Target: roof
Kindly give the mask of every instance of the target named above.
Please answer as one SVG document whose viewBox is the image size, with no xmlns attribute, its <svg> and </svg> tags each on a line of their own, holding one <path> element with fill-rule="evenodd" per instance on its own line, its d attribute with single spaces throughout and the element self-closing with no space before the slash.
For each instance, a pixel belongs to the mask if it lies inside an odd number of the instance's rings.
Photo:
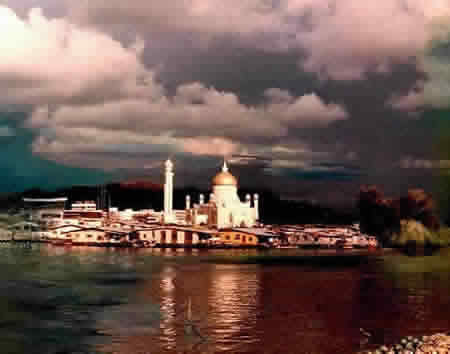
<svg viewBox="0 0 450 354">
<path fill-rule="evenodd" d="M 189 231 L 198 233 L 209 234 L 217 234 L 218 232 L 217 230 L 213 229 L 200 228 L 190 227 L 180 227 L 176 226 L 171 228 L 176 230 L 183 231 Z"/>
<path fill-rule="evenodd" d="M 237 185 L 237 181 L 236 179 L 231 173 L 227 172 L 220 172 L 213 178 L 212 183 L 212 184 L 216 186 L 219 185 L 228 185 L 235 186 Z"/>
<path fill-rule="evenodd" d="M 98 219 L 103 217 L 103 211 L 95 210 L 97 211 L 91 210 L 93 211 L 77 210 L 64 210 L 64 218 L 84 218 L 88 219 L 89 218 L 94 219 Z"/>
<path fill-rule="evenodd" d="M 261 228 L 233 228 L 232 231 L 237 231 L 243 233 L 251 234 L 256 236 L 265 237 L 280 237 L 280 235 L 270 230 Z"/>
<path fill-rule="evenodd" d="M 61 197 L 63 198 L 23 198 L 23 201 L 26 202 L 42 202 L 46 203 L 59 202 L 65 202 L 69 199 L 65 197 Z"/>
<path fill-rule="evenodd" d="M 237 180 L 228 170 L 228 169 L 227 165 L 225 160 L 222 169 L 222 171 L 220 172 L 213 178 L 212 183 L 214 185 L 226 185 L 237 186 Z"/>
<path fill-rule="evenodd" d="M 26 221 L 21 221 L 19 222 L 8 226 L 8 228 L 13 228 L 19 226 L 26 225 L 35 227 L 39 227 L 40 225 L 37 224 L 32 222 Z"/>
<path fill-rule="evenodd" d="M 47 231 L 51 231 L 63 228 L 71 227 L 74 228 L 81 229 L 86 228 L 78 224 L 64 224 L 62 225 L 58 225 L 47 229 L 49 230 Z"/>
<path fill-rule="evenodd" d="M 108 228 L 102 227 L 79 227 L 76 229 L 67 231 L 62 233 L 62 234 L 66 234 L 75 232 L 84 231 L 99 231 L 109 233 L 123 234 L 123 235 L 131 233 L 128 231 L 126 231 Z"/>
</svg>

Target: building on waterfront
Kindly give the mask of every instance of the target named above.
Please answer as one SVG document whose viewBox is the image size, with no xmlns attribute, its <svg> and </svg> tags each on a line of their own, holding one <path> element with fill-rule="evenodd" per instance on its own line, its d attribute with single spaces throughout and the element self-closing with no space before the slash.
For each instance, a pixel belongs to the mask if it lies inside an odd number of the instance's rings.
<svg viewBox="0 0 450 354">
<path fill-rule="evenodd" d="M 71 210 L 78 211 L 95 211 L 97 210 L 97 206 L 95 202 L 93 201 L 78 201 L 71 204 Z"/>
<path fill-rule="evenodd" d="M 138 221 L 148 223 L 160 223 L 162 218 L 162 212 L 157 212 L 152 209 L 134 210 L 130 208 L 125 209 L 120 211 L 117 207 L 110 207 L 108 213 L 108 218 L 112 221 Z"/>
<path fill-rule="evenodd" d="M 212 191 L 208 202 L 205 202 L 204 195 L 201 194 L 198 203 L 191 206 L 191 202 L 190 195 L 186 196 L 186 206 L 184 211 L 176 210 L 173 209 L 173 164 L 169 159 L 165 163 L 164 208 L 162 219 L 163 224 L 184 224 L 196 226 L 201 225 L 219 229 L 238 227 L 255 227 L 259 218 L 259 198 L 256 193 L 253 197 L 253 206 L 249 193 L 246 197 L 246 199 L 243 203 L 238 196 L 238 185 L 237 180 L 229 171 L 225 160 L 221 171 L 212 179 Z"/>
<path fill-rule="evenodd" d="M 258 242 L 257 236 L 236 230 L 232 229 L 221 229 L 218 234 L 218 239 L 219 237 L 218 243 L 226 246 L 237 247 L 252 247 L 257 246 Z"/>
<path fill-rule="evenodd" d="M 102 226 L 104 222 L 105 212 L 101 210 L 97 209 L 97 206 L 95 202 L 77 202 L 73 203 L 71 209 L 64 211 L 62 224 L 69 225 L 77 225 L 91 227 L 98 227 Z"/>
<path fill-rule="evenodd" d="M 174 225 L 170 226 L 156 225 L 152 226 L 141 225 L 139 226 L 133 227 L 137 237 L 140 241 L 149 241 L 160 247 L 177 248 L 184 248 L 196 247 L 206 243 L 208 239 L 209 239 L 217 234 L 217 230 Z"/>
<path fill-rule="evenodd" d="M 162 211 L 158 212 L 152 209 L 140 210 L 110 208 L 106 211 L 100 210 L 94 201 L 84 201 L 74 202 L 69 209 L 65 209 L 63 204 L 58 215 L 58 222 L 48 226 L 42 233 L 42 238 L 47 240 L 75 244 L 104 245 L 118 241 L 129 243 L 136 241 L 147 241 L 162 247 L 195 247 L 209 244 L 212 238 L 219 239 L 221 244 L 235 246 L 256 246 L 260 241 L 260 237 L 250 230 L 257 228 L 259 215 L 258 210 L 259 199 L 257 193 L 252 197 L 247 194 L 245 201 L 241 201 L 238 195 L 238 181 L 229 171 L 225 160 L 222 169 L 212 180 L 212 192 L 206 202 L 204 195 L 200 195 L 199 202 L 191 204 L 191 197 L 186 195 L 186 205 L 184 209 L 179 210 L 173 209 L 174 170 L 172 161 L 168 159 L 164 164 L 164 206 Z M 64 198 L 58 201 L 64 201 L 68 199 Z M 237 231 L 233 228 L 242 228 Z"/>
<path fill-rule="evenodd" d="M 28 221 L 21 221 L 9 226 L 8 229 L 11 233 L 11 240 L 21 241 L 22 240 L 35 240 L 39 239 L 40 235 L 39 231 L 40 229 L 40 225 L 36 223 Z"/>
<path fill-rule="evenodd" d="M 212 180 L 212 191 L 209 200 L 206 204 L 202 195 L 200 196 L 199 204 L 194 204 L 192 208 L 190 206 L 190 197 L 186 196 L 186 216 L 188 224 L 197 225 L 205 224 L 209 227 L 213 227 L 220 229 L 238 227 L 255 227 L 259 218 L 259 198 L 256 193 L 253 197 L 253 206 L 249 194 L 247 194 L 246 199 L 243 203 L 238 196 L 238 184 L 237 180 L 229 171 L 225 160 L 222 169 Z"/>
<path fill-rule="evenodd" d="M 130 241 L 130 231 L 120 230 L 113 230 L 103 227 L 98 228 L 94 227 L 74 227 L 73 229 L 66 231 L 61 232 L 56 239 L 63 242 L 70 243 L 74 245 L 93 245 L 97 246 L 106 245 L 122 245 Z"/>
<path fill-rule="evenodd" d="M 23 198 L 24 205 L 25 219 L 32 220 L 40 223 L 47 224 L 55 224 L 61 221 L 63 217 L 65 206 L 68 198 Z"/>
</svg>

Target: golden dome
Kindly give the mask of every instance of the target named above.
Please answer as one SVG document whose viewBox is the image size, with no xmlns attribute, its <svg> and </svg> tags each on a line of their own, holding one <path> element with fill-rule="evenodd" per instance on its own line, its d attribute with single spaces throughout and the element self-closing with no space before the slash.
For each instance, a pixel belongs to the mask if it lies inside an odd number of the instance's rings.
<svg viewBox="0 0 450 354">
<path fill-rule="evenodd" d="M 229 172 L 225 161 L 224 164 L 221 172 L 220 172 L 213 178 L 212 183 L 214 185 L 226 185 L 237 186 L 237 179 Z"/>
<path fill-rule="evenodd" d="M 231 173 L 227 172 L 220 172 L 213 178 L 212 183 L 214 185 L 230 185 L 237 186 L 237 181 L 236 179 Z"/>
</svg>

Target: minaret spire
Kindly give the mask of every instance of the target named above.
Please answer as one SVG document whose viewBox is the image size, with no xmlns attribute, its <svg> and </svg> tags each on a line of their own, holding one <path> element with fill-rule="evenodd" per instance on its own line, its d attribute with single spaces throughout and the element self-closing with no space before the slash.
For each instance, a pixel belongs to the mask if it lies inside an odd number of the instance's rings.
<svg viewBox="0 0 450 354">
<path fill-rule="evenodd" d="M 223 167 L 222 168 L 222 172 L 228 172 L 228 167 L 226 162 L 226 158 L 224 157 Z"/>
</svg>

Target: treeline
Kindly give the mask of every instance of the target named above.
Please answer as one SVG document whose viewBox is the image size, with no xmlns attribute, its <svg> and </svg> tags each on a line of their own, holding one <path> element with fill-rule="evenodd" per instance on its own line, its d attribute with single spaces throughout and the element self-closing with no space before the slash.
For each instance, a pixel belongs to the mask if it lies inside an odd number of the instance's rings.
<svg viewBox="0 0 450 354">
<path fill-rule="evenodd" d="M 360 191 L 357 204 L 360 214 L 360 219 L 361 231 L 377 235 L 382 242 L 387 242 L 393 234 L 399 234 L 402 230 L 401 220 L 414 220 L 420 223 L 429 230 L 436 231 L 440 228 L 440 224 L 435 202 L 431 196 L 421 189 L 412 189 L 408 191 L 407 195 L 397 198 L 386 198 L 381 190 L 375 186 L 363 186 Z"/>
</svg>

